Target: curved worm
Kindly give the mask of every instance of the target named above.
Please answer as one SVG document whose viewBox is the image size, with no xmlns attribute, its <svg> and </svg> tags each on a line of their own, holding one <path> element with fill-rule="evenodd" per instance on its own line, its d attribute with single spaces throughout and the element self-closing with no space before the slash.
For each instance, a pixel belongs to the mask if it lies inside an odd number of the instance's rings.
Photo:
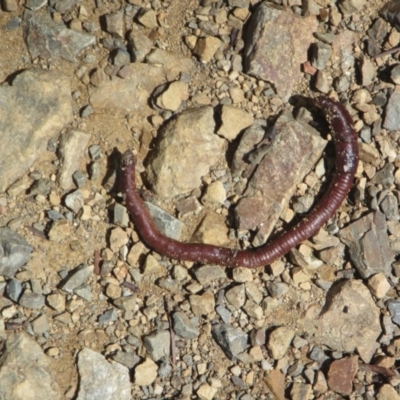
<svg viewBox="0 0 400 400">
<path fill-rule="evenodd" d="M 139 195 L 135 185 L 135 158 L 131 151 L 125 152 L 121 160 L 122 176 L 122 189 L 125 194 L 126 206 L 143 241 L 151 248 L 159 253 L 175 259 L 206 263 L 212 263 L 233 268 L 238 267 L 255 268 L 267 265 L 284 255 L 291 249 L 314 234 L 335 212 L 346 197 L 352 185 L 358 162 L 358 148 L 357 135 L 352 126 L 352 120 L 350 115 L 343 105 L 329 98 L 319 97 L 314 100 L 314 104 L 324 110 L 327 119 L 331 126 L 336 156 L 335 173 L 327 191 L 308 215 L 292 228 L 271 242 L 253 250 L 238 250 L 206 244 L 190 243 L 185 243 L 166 237 L 156 227 L 143 201 Z"/>
</svg>

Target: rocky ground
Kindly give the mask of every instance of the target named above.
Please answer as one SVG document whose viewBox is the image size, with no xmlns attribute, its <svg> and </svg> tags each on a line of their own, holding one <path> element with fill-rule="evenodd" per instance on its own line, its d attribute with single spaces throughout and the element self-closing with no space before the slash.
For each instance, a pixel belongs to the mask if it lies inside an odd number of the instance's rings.
<svg viewBox="0 0 400 400">
<path fill-rule="evenodd" d="M 0 229 L 0 397 L 6 399 L 295 399 L 399 399 L 400 318 L 399 283 L 400 224 L 399 202 L 400 62 L 400 8 L 397 1 L 335 0 L 125 0 L 2 0 L 0 15 L 1 44 L 0 49 Z M 315 236 L 270 265 L 255 270 L 227 268 L 168 259 L 146 247 L 128 216 L 118 182 L 121 153 L 130 148 L 138 155 L 137 182 L 159 229 L 174 238 L 229 246 L 235 249 L 258 247 L 305 216 L 332 179 L 334 154 L 326 121 L 308 99 L 322 94 L 341 100 L 351 114 L 360 140 L 360 162 L 353 190 L 332 219 Z"/>
</svg>

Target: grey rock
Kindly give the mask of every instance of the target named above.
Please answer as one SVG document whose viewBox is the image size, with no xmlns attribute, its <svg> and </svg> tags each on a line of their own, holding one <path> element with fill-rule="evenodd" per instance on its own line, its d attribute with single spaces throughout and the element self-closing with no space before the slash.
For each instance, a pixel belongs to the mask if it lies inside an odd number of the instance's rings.
<svg viewBox="0 0 400 400">
<path fill-rule="evenodd" d="M 176 240 L 180 240 L 183 228 L 183 223 L 155 205 L 149 202 L 145 202 L 146 205 L 155 224 L 160 231 L 165 235 Z"/>
<path fill-rule="evenodd" d="M 164 378 L 168 377 L 171 373 L 172 372 L 172 368 L 171 364 L 165 361 L 163 361 L 160 365 L 158 371 L 158 375 L 160 378 Z"/>
<path fill-rule="evenodd" d="M 79 189 L 72 192 L 66 196 L 64 201 L 66 206 L 76 214 L 81 210 L 84 205 L 84 199 L 81 189 L 80 191 Z"/>
<path fill-rule="evenodd" d="M 126 50 L 119 48 L 113 53 L 112 58 L 113 65 L 115 65 L 119 67 L 121 67 L 130 63 L 130 54 Z"/>
<path fill-rule="evenodd" d="M 216 311 L 219 315 L 224 323 L 229 324 L 231 321 L 232 313 L 225 307 L 220 305 L 215 308 Z"/>
<path fill-rule="evenodd" d="M 212 333 L 214 338 L 217 343 L 222 349 L 229 359 L 234 360 L 238 355 L 246 350 L 247 346 L 248 339 L 248 335 L 240 329 L 239 329 L 227 324 L 217 324 L 212 327 Z"/>
<path fill-rule="evenodd" d="M 185 339 L 196 339 L 200 334 L 198 326 L 199 322 L 198 318 L 194 318 L 190 319 L 188 317 L 185 313 L 181 312 L 175 312 L 173 315 L 173 319 L 174 331 L 180 336 Z"/>
<path fill-rule="evenodd" d="M 400 302 L 399 300 L 391 299 L 388 302 L 388 309 L 392 318 L 393 322 L 400 326 Z"/>
<path fill-rule="evenodd" d="M 391 23 L 396 29 L 400 30 L 400 5 L 397 0 L 392 0 L 388 2 L 379 10 L 379 15 Z"/>
<path fill-rule="evenodd" d="M 313 346 L 313 347 L 310 353 L 309 352 L 309 357 L 311 360 L 319 362 L 321 364 L 326 360 L 330 358 L 326 355 L 324 350 L 317 346 Z"/>
<path fill-rule="evenodd" d="M 91 135 L 77 130 L 70 130 L 60 138 L 59 153 L 61 167 L 58 174 L 58 178 L 61 187 L 65 190 L 67 190 L 71 188 L 73 184 L 72 180 L 72 176 L 79 168 L 81 160 L 84 154 Z"/>
<path fill-rule="evenodd" d="M 45 302 L 45 297 L 42 295 L 31 291 L 26 289 L 23 293 L 19 299 L 19 304 L 24 307 L 30 309 L 34 310 L 39 309 L 44 306 Z"/>
<path fill-rule="evenodd" d="M 215 164 L 223 152 L 224 140 L 214 134 L 215 125 L 212 107 L 201 107 L 194 109 L 187 109 L 172 120 L 168 122 L 164 129 L 159 134 L 160 139 L 156 150 L 153 154 L 147 172 L 148 179 L 157 195 L 165 199 L 171 198 L 180 194 L 186 194 L 199 186 L 201 182 L 201 177 L 208 173 L 210 166 Z"/>
<path fill-rule="evenodd" d="M 321 70 L 325 69 L 326 66 L 332 54 L 332 49 L 330 45 L 324 43 L 318 42 L 312 46 L 312 50 L 311 63 L 315 68 Z"/>
<path fill-rule="evenodd" d="M 391 265 L 394 260 L 394 254 L 390 246 L 387 230 L 385 215 L 377 211 L 375 213 L 371 213 L 350 224 L 339 232 L 340 239 L 349 247 L 351 259 L 353 260 L 354 264 L 361 276 L 365 279 L 377 273 L 382 272 L 387 278 L 390 274 L 391 270 Z"/>
<path fill-rule="evenodd" d="M 170 355 L 171 339 L 170 332 L 166 330 L 157 330 L 148 335 L 144 337 L 144 344 L 146 348 L 147 352 L 153 361 L 157 362 L 164 357 L 169 357 Z"/>
<path fill-rule="evenodd" d="M 5 227 L 6 228 L 0 228 L 0 275 L 9 277 L 13 277 L 20 267 L 26 264 L 29 260 L 32 248 L 26 240 L 21 236 L 14 232 L 10 229 Z"/>
<path fill-rule="evenodd" d="M 32 165 L 46 150 L 49 139 L 57 137 L 62 129 L 72 121 L 71 89 L 68 78 L 57 72 L 48 72 L 41 70 L 27 70 L 15 76 L 12 82 L 11 86 L 5 85 L 0 86 L 0 132 L 2 132 L 2 148 L 7 148 L 7 152 L 0 152 L 0 192 L 4 192 L 8 186 L 27 172 Z"/>
<path fill-rule="evenodd" d="M 400 91 L 395 90 L 390 96 L 385 110 L 385 115 L 383 123 L 383 127 L 391 131 L 400 130 Z"/>
<path fill-rule="evenodd" d="M 73 181 L 78 188 L 80 188 L 84 187 L 87 181 L 87 175 L 81 171 L 75 171 L 72 176 Z"/>
<path fill-rule="evenodd" d="M 33 196 L 35 196 L 39 194 L 46 196 L 50 193 L 51 189 L 54 187 L 54 183 L 51 179 L 42 178 L 37 180 L 36 180 L 30 188 L 29 190 L 29 194 Z"/>
<path fill-rule="evenodd" d="M 103 314 L 99 316 L 98 321 L 100 323 L 106 323 L 114 321 L 118 318 L 117 310 L 116 312 L 115 307 L 104 312 Z"/>
<path fill-rule="evenodd" d="M 245 72 L 258 78 L 272 83 L 281 97 L 286 101 L 290 97 L 294 85 L 301 80 L 301 72 L 298 66 L 307 60 L 307 50 L 314 39 L 312 35 L 316 30 L 318 24 L 315 16 L 300 18 L 290 11 L 285 11 L 274 7 L 262 1 L 253 13 L 246 33 L 245 62 Z M 288 50 L 284 52 L 279 51 L 283 48 Z"/>
<path fill-rule="evenodd" d="M 92 299 L 91 286 L 86 283 L 85 283 L 74 289 L 74 293 L 80 297 L 87 301 L 91 301 Z"/>
<path fill-rule="evenodd" d="M 28 50 L 32 58 L 35 59 L 40 56 L 47 59 L 60 57 L 71 62 L 75 62 L 77 56 L 80 51 L 89 46 L 95 44 L 96 40 L 95 36 L 89 34 L 84 32 L 80 32 L 69 29 L 63 24 L 54 22 L 48 13 L 43 11 L 33 12 L 27 9 L 24 13 L 23 26 L 24 37 L 28 47 Z"/>
<path fill-rule="evenodd" d="M 5 291 L 8 298 L 17 303 L 21 295 L 23 289 L 22 284 L 19 280 L 15 279 L 11 279 L 7 284 Z"/>
<path fill-rule="evenodd" d="M 387 162 L 384 167 L 377 172 L 371 180 L 372 183 L 376 184 L 380 184 L 385 188 L 390 188 L 391 184 L 392 186 L 394 182 L 394 166 L 391 162 Z"/>
<path fill-rule="evenodd" d="M 9 333 L 4 345 L 0 359 L 0 398 L 12 400 L 26 397 L 29 392 L 34 399 L 48 400 L 60 400 L 62 396 L 52 371 L 52 360 L 44 354 L 42 349 L 39 344 L 23 331 L 17 333 Z M 23 393 L 20 395 L 17 388 L 22 388 Z"/>
<path fill-rule="evenodd" d="M 113 223 L 118 226 L 127 227 L 129 223 L 129 215 L 127 210 L 125 206 L 124 206 L 119 203 L 114 203 L 113 208 L 112 206 L 113 218 Z"/>
<path fill-rule="evenodd" d="M 71 9 L 77 4 L 79 0 L 50 0 L 50 6 L 51 6 L 58 12 L 62 14 Z"/>
<path fill-rule="evenodd" d="M 194 275 L 201 285 L 206 285 L 217 279 L 222 279 L 226 278 L 226 275 L 224 271 L 220 266 L 214 265 L 205 265 L 200 267 L 199 267 L 194 270 Z"/>
<path fill-rule="evenodd" d="M 396 197 L 392 193 L 388 193 L 382 201 L 381 204 L 381 208 L 385 215 L 388 221 L 398 221 L 400 218 L 398 206 L 398 201 Z"/>
<path fill-rule="evenodd" d="M 278 298 L 284 296 L 289 290 L 289 286 L 287 283 L 274 281 L 275 282 L 268 282 L 267 284 L 267 288 L 270 295 L 274 298 Z"/>
<path fill-rule="evenodd" d="M 133 353 L 122 351 L 118 351 L 110 358 L 115 361 L 130 369 L 134 368 L 135 366 L 141 362 L 141 358 L 135 354 Z"/>
<path fill-rule="evenodd" d="M 124 15 L 122 11 L 117 11 L 119 12 L 116 12 L 105 15 L 105 23 L 107 32 L 108 32 L 120 38 L 124 38 L 124 33 L 125 29 L 124 24 Z"/>
<path fill-rule="evenodd" d="M 77 400 L 99 399 L 106 400 L 112 400 L 116 399 L 123 400 L 131 400 L 131 386 L 129 372 L 128 368 L 118 363 L 110 364 L 101 354 L 87 348 L 85 348 L 79 352 L 78 357 L 79 388 Z"/>
<path fill-rule="evenodd" d="M 92 272 L 92 267 L 85 264 L 82 264 L 77 267 L 69 272 L 68 276 L 64 279 L 60 286 L 61 289 L 69 293 L 73 293 L 74 289 L 78 288 L 83 284 L 87 282 Z"/>
<path fill-rule="evenodd" d="M 96 144 L 94 145 L 89 146 L 89 154 L 92 161 L 98 160 L 102 155 L 102 147 L 99 145 Z"/>
<path fill-rule="evenodd" d="M 145 58 L 150 52 L 153 46 L 153 41 L 146 36 L 145 34 L 140 31 L 131 31 L 128 40 L 128 48 L 131 54 L 132 54 L 132 58 L 134 62 L 142 62 Z"/>
</svg>

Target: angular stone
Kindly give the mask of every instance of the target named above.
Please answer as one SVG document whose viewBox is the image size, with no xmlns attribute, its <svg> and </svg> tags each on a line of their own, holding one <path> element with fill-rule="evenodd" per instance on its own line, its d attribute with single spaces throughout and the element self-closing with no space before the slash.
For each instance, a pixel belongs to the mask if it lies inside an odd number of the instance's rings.
<svg viewBox="0 0 400 400">
<path fill-rule="evenodd" d="M 169 357 L 170 355 L 171 339 L 169 331 L 165 330 L 157 330 L 148 335 L 144 337 L 144 342 L 147 352 L 153 361 L 157 362 L 159 360 L 164 357 Z"/>
<path fill-rule="evenodd" d="M 217 324 L 212 327 L 212 333 L 214 338 L 218 344 L 222 349 L 229 359 L 234 360 L 238 355 L 246 350 L 247 346 L 248 336 L 246 333 L 239 329 L 227 324 Z"/>
<path fill-rule="evenodd" d="M 65 190 L 67 190 L 71 188 L 73 184 L 72 177 L 73 173 L 79 169 L 80 162 L 85 153 L 87 145 L 90 139 L 91 135 L 77 130 L 71 130 L 61 136 L 59 148 L 61 167 L 58 174 L 58 178 L 61 187 Z"/>
<path fill-rule="evenodd" d="M 352 383 L 355 375 L 358 369 L 358 356 L 353 356 L 333 361 L 329 368 L 328 375 L 328 384 L 330 389 L 345 396 L 349 396 L 353 390 Z"/>
<path fill-rule="evenodd" d="M 189 319 L 185 313 L 181 312 L 175 312 L 173 315 L 174 327 L 174 331 L 180 336 L 185 339 L 196 339 L 200 334 L 198 326 L 199 324 L 198 318 Z"/>
<path fill-rule="evenodd" d="M 171 198 L 180 194 L 185 194 L 200 186 L 202 176 L 206 175 L 210 166 L 214 165 L 222 154 L 224 142 L 225 141 L 214 134 L 215 123 L 213 117 L 213 109 L 209 107 L 202 107 L 186 110 L 168 123 L 160 134 L 160 138 L 156 150 L 152 155 L 147 172 L 148 179 L 157 195 L 165 199 Z"/>
<path fill-rule="evenodd" d="M 180 240 L 181 238 L 182 232 L 184 225 L 183 223 L 165 211 L 153 204 L 149 202 L 145 202 L 146 205 L 150 213 L 155 224 L 160 231 L 165 235 L 176 240 Z"/>
<path fill-rule="evenodd" d="M 4 192 L 8 186 L 26 173 L 32 165 L 46 150 L 48 141 L 52 138 L 56 139 L 62 129 L 73 120 L 69 79 L 58 72 L 51 72 L 40 70 L 27 70 L 16 75 L 12 82 L 11 86 L 5 85 L 0 86 L 0 132 L 2 132 L 1 143 L 3 148 L 7 148 L 7 152 L 0 152 L 0 192 Z"/>
<path fill-rule="evenodd" d="M 315 342 L 319 345 L 325 345 L 335 351 L 350 353 L 359 348 L 363 355 L 365 347 L 373 347 L 378 337 L 381 333 L 380 316 L 380 311 L 372 298 L 370 292 L 362 282 L 354 280 L 348 280 L 339 282 L 333 285 L 326 296 L 328 300 L 324 311 L 315 322 L 317 329 L 315 336 Z M 369 362 L 369 360 L 365 360 L 363 356 L 363 362 Z M 362 342 L 358 339 L 362 337 Z"/>
<path fill-rule="evenodd" d="M 118 363 L 109 363 L 104 356 L 88 348 L 84 348 L 79 352 L 78 357 L 79 385 L 77 400 L 97 399 L 108 400 L 116 399 L 123 400 L 127 400 L 131 399 L 131 387 L 129 369 Z"/>
<path fill-rule="evenodd" d="M 96 41 L 96 37 L 84 32 L 80 32 L 67 28 L 64 23 L 58 23 L 52 20 L 49 13 L 44 11 L 38 12 L 33 12 L 27 9 L 24 13 L 23 26 L 24 37 L 30 54 L 33 60 L 40 56 L 47 59 L 60 57 L 71 62 L 75 62 L 76 58 L 80 51 L 89 46 L 94 45 Z"/>
<path fill-rule="evenodd" d="M 315 41 L 312 35 L 316 31 L 318 24 L 315 16 L 300 18 L 292 12 L 273 7 L 266 2 L 261 2 L 252 15 L 246 35 L 245 60 L 245 72 L 258 78 L 272 83 L 278 93 L 285 101 L 291 96 L 294 85 L 302 80 L 302 73 L 299 66 L 307 60 L 307 51 L 311 42 Z M 286 51 L 282 52 L 283 47 Z"/>
<path fill-rule="evenodd" d="M 267 348 L 273 358 L 277 360 L 281 359 L 286 353 L 295 334 L 295 332 L 292 328 L 285 326 L 281 326 L 274 329 L 270 334 L 268 339 Z"/>
<path fill-rule="evenodd" d="M 26 264 L 29 260 L 32 248 L 24 238 L 6 227 L 0 228 L 0 275 L 9 277 L 13 277 L 19 268 Z"/>
<path fill-rule="evenodd" d="M 24 332 L 9 333 L 4 345 L 0 362 L 0 398 L 7 399 L 20 399 L 29 397 L 28 393 L 39 399 L 46 400 L 61 400 L 62 396 L 52 371 L 52 364 L 51 359 L 44 354 L 42 349 L 37 342 Z"/>
<path fill-rule="evenodd" d="M 240 230 L 253 229 L 263 226 L 258 235 L 259 244 L 264 243 L 275 225 L 281 213 L 285 208 L 296 189 L 298 184 L 303 181 L 304 177 L 321 157 L 326 141 L 322 139 L 319 133 L 308 125 L 294 120 L 290 114 L 284 113 L 278 119 L 274 127 L 275 137 L 270 145 L 259 147 L 252 155 L 253 165 L 248 167 L 254 170 L 243 197 L 235 208 L 236 219 Z M 249 147 L 248 151 L 253 150 Z"/>
<path fill-rule="evenodd" d="M 367 215 L 352 223 L 344 229 L 340 230 L 339 235 L 340 239 L 349 247 L 350 252 L 350 256 L 361 276 L 365 279 L 377 273 L 381 273 L 388 277 L 391 271 L 391 265 L 394 260 L 394 254 L 390 246 L 387 230 L 387 225 L 385 217 L 381 212 L 377 211 Z"/>
<path fill-rule="evenodd" d="M 157 373 L 158 367 L 150 358 L 146 358 L 146 360 L 142 363 L 137 366 L 134 371 L 134 383 L 140 386 L 147 386 L 153 383 L 157 377 Z"/>
</svg>

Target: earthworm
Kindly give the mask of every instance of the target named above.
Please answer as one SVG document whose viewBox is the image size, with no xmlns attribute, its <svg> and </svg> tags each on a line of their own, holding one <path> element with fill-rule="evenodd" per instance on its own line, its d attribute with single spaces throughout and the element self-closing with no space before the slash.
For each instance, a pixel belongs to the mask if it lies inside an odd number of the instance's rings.
<svg viewBox="0 0 400 400">
<path fill-rule="evenodd" d="M 358 162 L 358 148 L 357 135 L 352 125 L 352 120 L 350 115 L 343 105 L 329 98 L 321 96 L 313 100 L 313 103 L 324 111 L 327 119 L 331 126 L 336 155 L 334 176 L 326 192 L 310 213 L 297 224 L 272 241 L 255 249 L 239 250 L 207 244 L 193 243 L 184 243 L 170 238 L 162 234 L 156 227 L 143 201 L 139 195 L 135 185 L 135 156 L 129 150 L 124 153 L 121 160 L 121 182 L 127 208 L 142 240 L 151 248 L 161 254 L 174 259 L 205 263 L 210 263 L 233 268 L 237 267 L 254 268 L 265 266 L 284 255 L 294 247 L 314 234 L 335 212 L 346 197 L 352 185 Z"/>
</svg>

